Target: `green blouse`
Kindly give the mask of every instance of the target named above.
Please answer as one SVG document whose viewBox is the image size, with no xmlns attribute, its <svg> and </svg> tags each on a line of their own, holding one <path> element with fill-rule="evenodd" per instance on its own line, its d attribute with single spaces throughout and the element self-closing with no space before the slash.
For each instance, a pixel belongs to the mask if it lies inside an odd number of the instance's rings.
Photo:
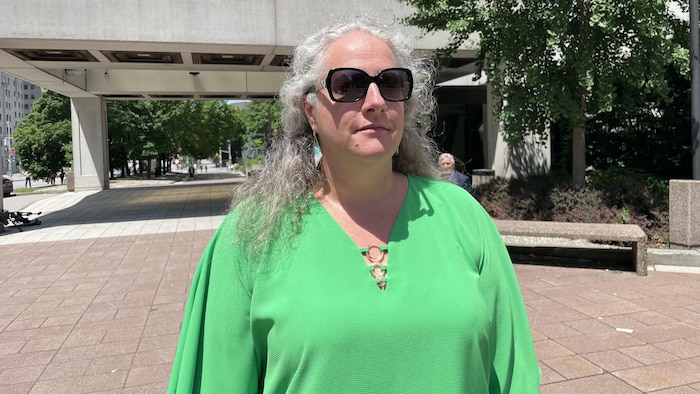
<svg viewBox="0 0 700 394">
<path fill-rule="evenodd" d="M 301 231 L 288 247 L 279 249 L 255 276 L 247 274 L 243 251 L 235 240 L 234 219 L 230 214 L 213 237 L 198 266 L 189 295 L 168 392 L 172 393 L 538 393 L 540 376 L 523 301 L 507 250 L 489 215 L 466 191 L 451 183 L 410 176 L 406 199 L 395 223 L 387 247 L 388 262 L 385 291 L 380 290 L 355 243 L 316 200 L 310 197 L 310 212 L 303 217 Z"/>
</svg>

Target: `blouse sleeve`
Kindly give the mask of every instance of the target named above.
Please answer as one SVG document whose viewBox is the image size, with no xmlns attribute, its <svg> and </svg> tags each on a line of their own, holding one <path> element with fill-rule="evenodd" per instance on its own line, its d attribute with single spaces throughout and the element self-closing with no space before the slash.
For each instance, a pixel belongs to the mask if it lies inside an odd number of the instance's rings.
<svg viewBox="0 0 700 394">
<path fill-rule="evenodd" d="M 486 215 L 482 223 L 483 235 L 483 256 L 479 282 L 480 289 L 488 305 L 492 305 L 492 325 L 489 345 L 491 358 L 490 393 L 539 393 L 541 374 L 535 353 L 529 324 L 518 282 L 506 247 L 492 220 Z"/>
<path fill-rule="evenodd" d="M 241 252 L 231 240 L 230 234 L 233 227 L 227 219 L 217 231 L 207 247 L 196 270 L 187 303 L 182 324 L 180 337 L 173 365 L 169 384 L 168 393 L 258 393 L 259 367 L 251 334 L 250 317 L 250 294 L 244 286 L 236 270 L 240 263 Z"/>
</svg>

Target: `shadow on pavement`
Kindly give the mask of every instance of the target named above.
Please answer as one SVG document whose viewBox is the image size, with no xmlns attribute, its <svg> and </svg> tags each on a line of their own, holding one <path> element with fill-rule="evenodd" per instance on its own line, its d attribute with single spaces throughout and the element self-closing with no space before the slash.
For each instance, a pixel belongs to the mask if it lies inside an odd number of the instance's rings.
<svg viewBox="0 0 700 394">
<path fill-rule="evenodd" d="M 191 181 L 155 186 L 142 186 L 137 184 L 100 191 L 85 197 L 80 201 L 69 207 L 40 215 L 41 224 L 37 226 L 29 226 L 21 228 L 25 232 L 47 227 L 114 222 L 206 217 L 221 215 L 225 214 L 235 186 L 239 183 L 240 179 L 219 176 L 213 174 L 209 176 L 198 176 Z M 5 233 L 10 233 L 19 230 L 8 227 Z M 214 184 L 211 179 L 221 179 Z M 51 199 L 41 200 L 42 204 Z"/>
<path fill-rule="evenodd" d="M 612 271 L 616 271 L 635 272 L 634 256 L 630 248 L 577 248 L 572 246 L 560 247 L 530 246 L 508 246 L 508 250 L 513 263 L 563 267 L 582 268 L 604 269 Z"/>
</svg>

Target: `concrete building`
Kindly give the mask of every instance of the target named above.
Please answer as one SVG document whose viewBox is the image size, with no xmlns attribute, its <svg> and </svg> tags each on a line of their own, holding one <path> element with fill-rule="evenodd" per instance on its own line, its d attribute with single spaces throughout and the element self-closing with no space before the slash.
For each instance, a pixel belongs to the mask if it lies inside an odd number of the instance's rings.
<svg viewBox="0 0 700 394">
<path fill-rule="evenodd" d="M 72 110 L 75 190 L 108 189 L 108 158 L 105 102 L 109 100 L 170 99 L 261 99 L 274 97 L 284 77 L 286 60 L 302 37 L 326 21 L 345 15 L 363 13 L 397 23 L 412 10 L 395 0 L 307 0 L 297 1 L 275 0 L 138 0 L 126 2 L 73 0 L 60 2 L 48 2 L 40 0 L 5 0 L 2 11 L 13 17 L 12 23 L 0 24 L 0 71 L 70 97 Z M 439 87 L 436 92 L 440 105 L 436 128 L 437 141 L 467 165 L 467 169 L 480 168 L 494 170 L 496 176 L 513 176 L 532 169 L 549 169 L 548 148 L 525 144 L 517 151 L 508 150 L 499 135 L 498 123 L 492 115 L 493 97 L 485 80 L 473 81 L 475 51 L 463 47 L 455 53 L 451 63 L 438 77 Z M 447 43 L 447 34 L 424 35 L 418 29 L 406 27 L 407 32 L 417 37 L 417 50 L 431 52 Z"/>
<path fill-rule="evenodd" d="M 41 96 L 41 89 L 39 86 L 32 84 L 10 75 L 0 72 L 0 136 L 2 143 L 2 173 L 9 175 L 18 172 L 17 159 L 14 149 L 14 142 L 13 133 L 16 129 L 18 124 L 21 119 L 28 115 L 31 110 L 32 104 Z"/>
</svg>

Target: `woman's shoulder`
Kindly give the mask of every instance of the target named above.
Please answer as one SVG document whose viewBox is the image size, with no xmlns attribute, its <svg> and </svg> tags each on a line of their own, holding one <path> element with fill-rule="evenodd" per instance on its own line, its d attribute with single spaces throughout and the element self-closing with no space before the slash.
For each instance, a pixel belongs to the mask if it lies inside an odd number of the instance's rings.
<svg viewBox="0 0 700 394">
<path fill-rule="evenodd" d="M 463 188 L 447 180 L 434 179 L 413 175 L 409 175 L 410 191 L 417 200 L 432 205 L 438 205 L 445 208 L 450 207 L 454 210 L 462 212 L 465 210 L 474 211 L 482 211 L 483 209 L 478 201 L 468 192 Z"/>
<path fill-rule="evenodd" d="M 459 195 L 470 194 L 461 187 L 447 180 L 429 178 L 415 175 L 408 174 L 410 185 L 416 188 L 440 194 L 446 194 L 450 196 L 455 195 Z"/>
</svg>

